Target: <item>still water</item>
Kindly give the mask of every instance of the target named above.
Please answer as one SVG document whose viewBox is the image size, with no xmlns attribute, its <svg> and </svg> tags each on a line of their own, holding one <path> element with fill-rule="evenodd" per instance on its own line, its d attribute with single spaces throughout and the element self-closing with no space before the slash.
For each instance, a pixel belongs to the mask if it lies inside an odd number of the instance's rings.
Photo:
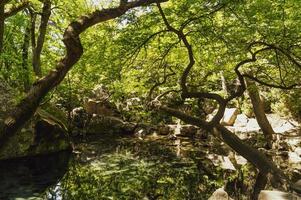
<svg viewBox="0 0 301 200">
<path fill-rule="evenodd" d="M 0 164 L 0 200 L 79 200 L 126 199 L 124 200 L 141 199 L 147 200 L 156 199 L 207 199 L 214 190 L 224 184 L 224 178 L 230 175 L 218 168 L 215 168 L 205 155 L 208 148 L 208 143 L 194 143 L 191 139 L 151 138 L 142 140 L 134 137 L 123 137 L 108 135 L 104 135 L 100 137 L 93 137 L 89 138 L 84 141 L 76 142 L 74 152 L 62 152 L 57 154 L 12 161 L 2 161 Z"/>
</svg>

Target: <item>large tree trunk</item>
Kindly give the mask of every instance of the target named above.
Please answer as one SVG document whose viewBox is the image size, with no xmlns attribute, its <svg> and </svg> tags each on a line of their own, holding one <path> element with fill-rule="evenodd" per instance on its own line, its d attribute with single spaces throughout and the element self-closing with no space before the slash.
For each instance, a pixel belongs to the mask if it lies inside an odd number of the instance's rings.
<svg viewBox="0 0 301 200">
<path fill-rule="evenodd" d="M 56 68 L 47 75 L 34 83 L 24 99 L 15 107 L 5 120 L 3 128 L 0 131 L 0 148 L 4 146 L 8 139 L 14 135 L 33 115 L 45 95 L 62 81 L 67 73 L 80 58 L 83 53 L 83 48 L 79 37 L 81 33 L 90 27 L 101 22 L 116 18 L 122 15 L 131 8 L 148 5 L 157 2 L 164 2 L 167 0 L 138 0 L 125 3 L 115 8 L 97 10 L 89 15 L 83 16 L 69 25 L 65 31 L 63 39 L 66 49 L 66 55 L 57 63 Z"/>
<path fill-rule="evenodd" d="M 253 192 L 251 196 L 251 200 L 258 200 L 258 197 L 260 193 L 260 191 L 265 189 L 267 182 L 268 181 L 267 174 L 265 174 L 261 172 L 260 171 L 257 175 L 255 184 L 253 188 Z"/>
<path fill-rule="evenodd" d="M 216 124 L 212 126 L 207 122 L 195 117 L 186 114 L 180 111 L 164 106 L 157 106 L 160 110 L 180 119 L 185 123 L 194 125 L 207 130 L 214 133 L 216 137 L 220 138 L 230 147 L 239 154 L 245 158 L 257 168 L 262 174 L 266 174 L 270 173 L 276 178 L 280 181 L 284 180 L 289 181 L 289 178 L 271 161 L 261 152 L 245 143 L 238 137 L 233 133 L 223 126 L 219 124 Z"/>
<path fill-rule="evenodd" d="M 253 108 L 254 113 L 257 121 L 264 135 L 266 141 L 269 148 L 272 148 L 273 134 L 275 134 L 273 129 L 267 118 L 265 114 L 264 104 L 262 100 L 261 101 L 260 96 L 258 88 L 255 82 L 251 80 L 247 79 L 246 80 L 247 90 L 251 100 Z"/>
</svg>

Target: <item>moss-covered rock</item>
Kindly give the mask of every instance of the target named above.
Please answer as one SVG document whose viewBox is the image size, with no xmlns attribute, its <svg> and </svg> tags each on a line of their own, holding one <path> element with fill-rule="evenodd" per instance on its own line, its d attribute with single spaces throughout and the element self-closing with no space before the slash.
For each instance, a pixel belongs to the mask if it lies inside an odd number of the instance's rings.
<svg viewBox="0 0 301 200">
<path fill-rule="evenodd" d="M 91 119 L 86 128 L 87 133 L 98 133 L 96 134 L 103 133 L 113 133 L 119 134 L 117 133 L 126 134 L 133 134 L 136 126 L 136 124 L 122 121 L 121 119 L 114 117 L 106 116 L 94 115 Z"/>
<path fill-rule="evenodd" d="M 67 121 L 64 113 L 54 106 L 52 105 L 44 105 L 39 108 L 32 119 L 15 135 L 0 149 L 0 159 L 7 159 L 47 154 L 64 150 L 71 148 L 71 144 L 67 132 Z"/>
</svg>

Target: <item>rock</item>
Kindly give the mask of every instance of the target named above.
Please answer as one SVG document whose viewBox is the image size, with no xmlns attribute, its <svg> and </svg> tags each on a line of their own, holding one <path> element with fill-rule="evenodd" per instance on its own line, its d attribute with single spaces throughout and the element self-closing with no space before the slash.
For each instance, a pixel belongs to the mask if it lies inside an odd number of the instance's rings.
<svg viewBox="0 0 301 200">
<path fill-rule="evenodd" d="M 249 118 L 244 114 L 241 114 L 237 115 L 237 116 L 233 126 L 236 127 L 245 127 L 247 124 L 249 120 Z"/>
<path fill-rule="evenodd" d="M 220 188 L 216 190 L 208 200 L 232 200 L 234 199 L 230 198 L 228 194 L 227 195 L 227 191 L 226 193 L 223 188 Z"/>
<path fill-rule="evenodd" d="M 209 158 L 213 163 L 216 166 L 218 166 L 222 168 L 222 169 L 231 170 L 236 170 L 234 166 L 230 160 L 227 156 L 223 156 L 214 154 L 209 154 L 208 156 L 208 160 Z"/>
<path fill-rule="evenodd" d="M 297 147 L 295 150 L 295 153 L 299 156 L 301 156 L 301 147 Z"/>
<path fill-rule="evenodd" d="M 289 152 L 289 158 L 288 159 L 289 163 L 300 163 L 301 161 L 301 157 L 295 152 Z"/>
<path fill-rule="evenodd" d="M 93 115 L 90 121 L 87 125 L 86 128 L 86 132 L 90 134 L 102 134 L 106 133 L 117 134 L 133 134 L 135 133 L 135 129 L 137 126 L 136 124 L 122 121 L 122 120 L 116 117 L 107 116 Z"/>
<path fill-rule="evenodd" d="M 48 154 L 65 150 L 71 149 L 71 143 L 68 136 L 67 131 L 66 124 L 67 120 L 63 112 L 53 106 L 49 105 L 45 105 L 37 110 L 34 116 L 19 132 L 9 139 L 7 143 L 1 148 L 0 155 L 0 159 L 7 159 L 32 156 Z M 64 118 L 61 117 L 64 116 Z"/>
<path fill-rule="evenodd" d="M 294 150 L 294 147 L 299 147 L 301 144 L 300 145 L 301 140 L 300 136 L 296 136 L 298 137 L 290 137 L 286 138 L 286 140 L 287 144 L 289 144 Z"/>
<path fill-rule="evenodd" d="M 237 108 L 226 108 L 224 115 L 221 121 L 221 123 L 222 125 L 231 126 L 233 125 L 239 112 Z"/>
<path fill-rule="evenodd" d="M 276 127 L 277 128 L 274 128 L 275 133 L 282 133 L 291 132 L 296 130 L 296 127 L 289 122 L 287 120 L 285 123 L 281 125 Z"/>
<path fill-rule="evenodd" d="M 294 183 L 292 187 L 294 191 L 295 190 L 297 192 L 301 194 L 301 179 L 298 180 L 298 181 Z"/>
<path fill-rule="evenodd" d="M 281 126 L 286 123 L 287 120 L 277 114 L 266 114 L 266 116 L 272 127 L 277 127 Z"/>
<path fill-rule="evenodd" d="M 259 131 L 260 129 L 259 125 L 258 124 L 256 119 L 255 118 L 251 118 L 251 120 L 250 118 L 246 126 L 246 132 L 252 132 Z"/>
<path fill-rule="evenodd" d="M 108 116 L 116 116 L 118 115 L 118 111 L 117 110 L 114 106 L 114 105 L 109 102 L 105 101 L 100 101 L 92 99 L 89 99 L 84 105 L 85 110 L 88 114 L 92 115 L 94 114 Z"/>
<path fill-rule="evenodd" d="M 99 115 L 110 116 L 120 117 L 120 113 L 118 111 L 117 106 L 113 103 L 110 102 L 110 95 L 108 89 L 103 85 L 97 85 L 92 91 L 92 95 L 90 95 L 88 100 L 85 101 L 84 106 L 83 106 L 86 112 L 91 115 L 95 114 Z"/>
<path fill-rule="evenodd" d="M 157 133 L 160 135 L 169 135 L 171 132 L 171 130 L 169 126 L 161 125 L 157 127 Z"/>
<path fill-rule="evenodd" d="M 296 195 L 291 193 L 287 193 L 279 191 L 263 190 L 262 190 L 259 195 L 258 200 L 299 200 L 301 199 L 300 197 Z"/>
<path fill-rule="evenodd" d="M 179 135 L 181 132 L 180 133 L 181 125 L 179 126 L 176 124 L 169 124 L 166 126 L 168 126 L 172 134 L 173 133 L 175 135 Z"/>
<path fill-rule="evenodd" d="M 247 164 L 248 161 L 243 157 L 239 155 L 236 155 L 235 153 L 235 159 L 237 164 L 239 165 L 243 165 Z"/>
<path fill-rule="evenodd" d="M 179 136 L 186 137 L 194 137 L 196 134 L 198 130 L 199 129 L 195 126 L 191 125 L 182 125 L 180 129 L 180 134 L 176 134 Z"/>
<path fill-rule="evenodd" d="M 108 100 L 110 96 L 109 91 L 107 87 L 101 84 L 100 85 L 96 85 L 92 91 L 92 98 L 99 101 L 106 101 Z"/>
</svg>

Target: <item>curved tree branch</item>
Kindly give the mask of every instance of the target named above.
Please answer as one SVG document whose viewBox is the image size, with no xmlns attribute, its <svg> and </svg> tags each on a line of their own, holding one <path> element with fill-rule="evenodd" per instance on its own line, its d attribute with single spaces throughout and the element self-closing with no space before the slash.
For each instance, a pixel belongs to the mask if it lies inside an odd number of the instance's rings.
<svg viewBox="0 0 301 200">
<path fill-rule="evenodd" d="M 26 8 L 27 6 L 28 8 L 29 3 L 28 1 L 24 1 L 19 4 L 15 5 L 9 9 L 10 10 L 5 11 L 4 16 L 5 19 L 15 15 L 19 12 Z"/>
<path fill-rule="evenodd" d="M 262 85 L 268 86 L 269 87 L 281 89 L 285 90 L 289 90 L 299 87 L 297 86 L 301 86 L 301 84 L 292 84 L 288 86 L 281 85 L 271 84 L 263 81 L 255 77 L 248 74 L 243 74 L 243 78 L 244 77 L 248 78 Z"/>
<path fill-rule="evenodd" d="M 8 139 L 14 135 L 32 116 L 38 107 L 45 95 L 62 81 L 67 73 L 81 57 L 83 53 L 83 48 L 79 37 L 85 30 L 94 25 L 108 20 L 116 18 L 126 13 L 129 9 L 141 6 L 145 6 L 154 3 L 159 3 L 167 1 L 165 0 L 138 0 L 129 2 L 115 8 L 104 9 L 102 10 L 97 10 L 90 14 L 81 17 L 77 20 L 71 23 L 66 29 L 63 38 L 63 42 L 66 48 L 66 55 L 56 64 L 56 69 L 51 71 L 50 73 L 33 84 L 33 85 L 23 100 L 14 108 L 12 112 L 5 120 L 4 125 L 0 131 L 0 148 L 4 146 Z"/>
<path fill-rule="evenodd" d="M 182 75 L 180 85 L 181 83 L 182 92 L 184 95 L 189 92 L 186 84 L 189 73 L 194 65 L 195 63 L 192 47 L 188 41 L 186 36 L 185 35 L 182 30 L 178 30 L 171 26 L 168 21 L 159 3 L 157 6 L 159 10 L 159 12 L 168 30 L 175 33 L 184 44 L 187 50 L 189 61 L 189 62 Z"/>
<path fill-rule="evenodd" d="M 209 123 L 199 118 L 188 115 L 178 110 L 157 104 L 157 108 L 167 113 L 180 119 L 186 123 L 191 124 L 210 131 L 214 129 L 223 140 L 227 144 L 234 150 L 244 157 L 259 169 L 263 173 L 271 173 L 281 181 L 287 181 L 291 184 L 288 177 L 272 162 L 264 155 L 256 149 L 246 144 L 241 140 L 233 133 L 227 129 L 219 123 L 220 120 L 223 116 L 226 106 L 231 100 L 242 95 L 246 89 L 246 87 L 243 74 L 238 70 L 243 66 L 250 63 L 255 62 L 259 53 L 273 49 L 273 46 L 267 46 L 258 50 L 254 52 L 252 50 L 253 44 L 250 44 L 248 48 L 251 54 L 251 58 L 248 58 L 238 63 L 235 67 L 235 71 L 238 77 L 240 84 L 235 93 L 226 99 L 221 96 L 217 94 L 202 92 L 189 92 L 186 84 L 189 73 L 193 66 L 195 61 L 194 61 L 192 48 L 187 39 L 185 34 L 181 30 L 177 30 L 171 26 L 168 22 L 166 17 L 160 5 L 158 5 L 159 11 L 167 28 L 171 31 L 175 33 L 183 42 L 188 52 L 189 59 L 189 63 L 183 73 L 181 78 L 181 82 L 182 94 L 183 98 L 192 98 L 203 99 L 201 98 L 213 99 L 219 103 L 219 108 L 217 113 Z"/>
<path fill-rule="evenodd" d="M 165 84 L 168 78 L 175 75 L 176 73 L 170 68 L 171 73 L 167 74 L 166 73 L 167 64 L 165 64 L 164 67 L 164 74 L 163 79 L 162 81 L 158 81 L 155 85 L 154 84 L 150 90 L 147 100 L 148 98 L 148 101 L 151 101 L 152 97 L 152 95 L 155 89 L 160 86 Z"/>
</svg>

